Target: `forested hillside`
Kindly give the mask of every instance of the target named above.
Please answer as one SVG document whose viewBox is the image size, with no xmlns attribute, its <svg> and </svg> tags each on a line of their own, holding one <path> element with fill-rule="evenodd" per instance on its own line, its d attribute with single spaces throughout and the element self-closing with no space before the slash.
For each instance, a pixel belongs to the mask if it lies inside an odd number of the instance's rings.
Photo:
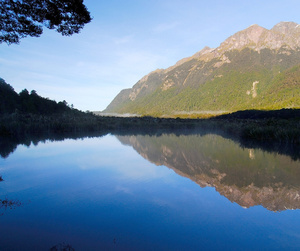
<svg viewBox="0 0 300 251">
<path fill-rule="evenodd" d="M 217 114 L 241 110 L 258 109 L 272 110 L 286 108 L 300 108 L 300 26 L 291 22 L 285 22 L 275 25 L 271 30 L 255 25 L 237 33 L 227 39 L 217 49 L 205 48 L 191 57 L 181 60 L 174 65 L 167 69 L 154 71 L 144 77 L 131 88 L 123 90 L 111 103 L 104 112 L 117 113 L 127 113 L 157 116 L 176 116 L 212 114 Z"/>
</svg>

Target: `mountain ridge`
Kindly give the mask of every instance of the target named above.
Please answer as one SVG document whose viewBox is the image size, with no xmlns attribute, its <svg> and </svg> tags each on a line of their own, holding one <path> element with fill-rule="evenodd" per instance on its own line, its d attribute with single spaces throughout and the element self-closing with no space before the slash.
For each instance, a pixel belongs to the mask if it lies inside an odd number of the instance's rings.
<svg viewBox="0 0 300 251">
<path fill-rule="evenodd" d="M 269 30 L 256 24 L 236 33 L 228 38 L 217 48 L 205 47 L 190 57 L 183 58 L 174 65 L 166 69 L 158 69 L 147 74 L 132 87 L 121 91 L 103 112 L 134 113 L 144 115 L 168 116 L 184 112 L 219 111 L 234 111 L 246 109 L 269 109 L 272 101 L 271 93 L 272 88 L 280 89 L 276 79 L 281 77 L 282 73 L 295 66 L 300 66 L 300 25 L 294 22 L 280 22 Z M 299 86 L 295 85 L 286 96 L 286 90 L 282 90 L 275 95 L 281 102 L 275 102 L 275 109 L 300 107 L 300 100 L 292 100 L 300 91 Z M 240 100 L 231 107 L 223 100 L 233 100 L 236 96 Z M 295 70 L 300 74 L 299 67 Z M 229 89 L 228 93 L 223 91 Z M 265 102 L 266 97 L 269 101 Z"/>
</svg>

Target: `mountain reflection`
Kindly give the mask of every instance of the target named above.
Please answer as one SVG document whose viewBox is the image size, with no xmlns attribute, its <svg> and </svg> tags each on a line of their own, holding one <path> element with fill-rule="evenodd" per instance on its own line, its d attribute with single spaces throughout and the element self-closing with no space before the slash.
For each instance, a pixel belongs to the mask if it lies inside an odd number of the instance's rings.
<svg viewBox="0 0 300 251">
<path fill-rule="evenodd" d="M 233 141 L 214 134 L 208 134 L 203 136 L 197 135 L 183 135 L 177 136 L 173 134 L 163 134 L 159 136 L 136 135 L 130 136 L 117 136 L 120 142 L 126 145 L 132 146 L 141 156 L 153 163 L 166 166 L 172 169 L 178 174 L 182 176 L 187 177 L 198 184 L 202 187 L 210 186 L 215 188 L 219 193 L 227 198 L 232 202 L 236 202 L 241 206 L 247 208 L 257 205 L 261 205 L 269 210 L 276 211 L 280 211 L 288 209 L 296 209 L 300 208 L 300 162 L 293 160 L 287 156 L 274 153 L 265 152 L 258 149 L 251 149 L 243 148 Z"/>
</svg>

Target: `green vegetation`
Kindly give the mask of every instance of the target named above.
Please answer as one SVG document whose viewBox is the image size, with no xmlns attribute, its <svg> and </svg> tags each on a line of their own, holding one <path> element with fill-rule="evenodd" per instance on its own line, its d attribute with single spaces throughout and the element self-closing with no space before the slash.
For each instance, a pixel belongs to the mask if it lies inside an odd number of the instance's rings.
<svg viewBox="0 0 300 251">
<path fill-rule="evenodd" d="M 209 119 L 171 118 L 165 118 L 148 116 L 138 117 L 120 117 L 98 116 L 91 113 L 85 113 L 73 108 L 69 107 L 66 102 L 57 102 L 41 97 L 34 91 L 29 92 L 25 90 L 17 94 L 10 85 L 6 84 L 4 80 L 0 80 L 0 141 L 1 157 L 7 157 L 16 147 L 16 145 L 21 143 L 26 145 L 47 139 L 62 139 L 68 137 L 73 138 L 91 136 L 101 136 L 109 133 L 116 134 L 142 134 L 181 133 L 206 132 L 220 134 L 243 143 L 266 149 L 270 148 L 274 149 L 278 152 L 288 152 L 294 158 L 300 158 L 300 109 L 285 109 L 273 111 L 260 111 L 254 110 L 242 111 L 230 114 L 218 116 Z M 294 68 L 285 74 L 293 79 L 298 75 L 298 69 Z"/>
<path fill-rule="evenodd" d="M 174 68 L 170 71 L 150 74 L 146 81 L 139 81 L 131 90 L 127 90 L 122 94 L 122 98 L 117 97 L 108 107 L 104 112 L 125 113 L 129 113 L 154 116 L 175 117 L 177 116 L 194 118 L 199 117 L 203 118 L 208 116 L 210 111 L 212 116 L 217 112 L 233 112 L 241 110 L 257 109 L 258 110 L 276 110 L 284 108 L 300 108 L 300 51 L 290 51 L 290 55 L 268 49 L 261 50 L 260 53 L 247 48 L 240 51 L 231 51 L 224 54 L 231 63 L 223 63 L 217 59 L 206 62 L 193 59 Z M 136 97 L 133 101 L 128 97 L 131 92 L 137 93 Z M 137 92 L 143 86 L 148 86 L 141 89 L 144 91 Z M 172 84 L 165 88 L 167 82 Z M 151 78 L 153 74 L 155 74 L 155 78 Z M 216 67 L 219 62 L 220 66 Z"/>
<path fill-rule="evenodd" d="M 140 117 L 121 118 L 119 117 L 100 117 L 89 114 L 85 116 L 73 116 L 65 114 L 58 116 L 11 115 L 2 117 L 0 121 L 1 129 L 0 131 L 1 153 L 2 158 L 8 156 L 10 152 L 15 149 L 17 144 L 24 144 L 29 145 L 33 142 L 37 142 L 41 140 L 50 139 L 74 138 L 92 136 L 102 136 L 108 134 L 141 134 L 158 135 L 164 133 L 213 133 L 228 137 L 246 146 L 254 148 L 258 147 L 273 152 L 273 151 L 289 155 L 295 159 L 300 158 L 300 110 L 282 110 L 280 111 L 274 111 L 273 115 L 252 116 L 259 111 L 253 111 L 247 115 L 248 111 L 244 111 L 242 117 L 235 116 L 235 114 L 208 119 L 174 119 L 170 118 Z"/>
</svg>

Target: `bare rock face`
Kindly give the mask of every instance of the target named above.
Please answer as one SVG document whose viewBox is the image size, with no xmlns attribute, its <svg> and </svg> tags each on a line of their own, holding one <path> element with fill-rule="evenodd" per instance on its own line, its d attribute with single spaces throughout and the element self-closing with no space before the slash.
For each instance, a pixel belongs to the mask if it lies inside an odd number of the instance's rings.
<svg viewBox="0 0 300 251">
<path fill-rule="evenodd" d="M 264 28 L 257 25 L 253 25 L 248 28 L 235 34 L 227 39 L 222 43 L 218 49 L 220 51 L 225 52 L 223 51 L 228 51 L 236 49 L 239 50 L 244 48 L 247 47 L 254 49 L 255 49 L 264 36 L 267 32 L 268 30 Z"/>
<path fill-rule="evenodd" d="M 290 47 L 290 48 L 295 50 L 296 49 L 300 47 L 300 25 L 296 24 L 298 23 L 290 22 L 281 22 L 273 27 L 271 31 L 276 32 L 282 34 L 284 43 Z"/>
<path fill-rule="evenodd" d="M 240 50 L 246 48 L 250 48 L 256 51 L 267 48 L 274 50 L 280 49 L 281 47 L 286 46 L 287 48 L 295 50 L 298 47 L 300 47 L 300 27 L 297 23 L 291 22 L 283 22 L 276 24 L 270 31 L 258 25 L 253 25 L 242 31 L 238 32 L 224 41 L 217 50 L 221 52 L 233 50 L 235 49 Z"/>
<path fill-rule="evenodd" d="M 207 61 L 214 58 L 218 58 L 222 57 L 224 53 L 233 50 L 241 50 L 247 48 L 257 51 L 259 51 L 266 48 L 274 50 L 277 50 L 285 46 L 288 49 L 294 50 L 300 47 L 300 25 L 294 22 L 281 22 L 276 24 L 273 28 L 269 30 L 256 24 L 250 26 L 244 30 L 238 32 L 228 38 L 217 48 L 210 48 L 206 46 L 201 50 L 190 57 L 188 57 L 178 61 L 175 65 L 170 67 L 165 71 L 169 71 L 186 62 L 192 59 L 195 59 Z"/>
<path fill-rule="evenodd" d="M 291 35 L 293 33 L 297 32 L 298 29 L 298 32 L 300 27 L 297 23 L 293 22 L 281 22 L 277 24 L 270 30 L 272 31 L 280 33 L 286 35 Z"/>
</svg>

